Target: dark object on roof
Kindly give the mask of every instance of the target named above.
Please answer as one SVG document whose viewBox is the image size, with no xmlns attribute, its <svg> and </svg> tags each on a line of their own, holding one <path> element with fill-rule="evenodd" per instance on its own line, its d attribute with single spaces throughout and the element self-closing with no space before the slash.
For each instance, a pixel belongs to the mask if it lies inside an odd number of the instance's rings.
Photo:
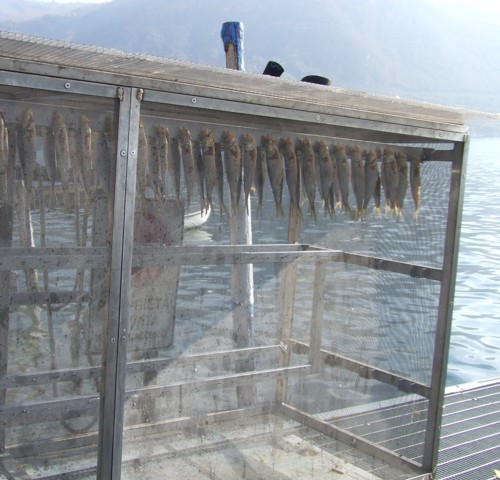
<svg viewBox="0 0 500 480">
<path fill-rule="evenodd" d="M 301 81 L 311 83 L 322 85 L 330 86 L 332 84 L 331 80 L 325 77 L 320 76 L 316 75 L 309 75 L 302 78 Z"/>
<path fill-rule="evenodd" d="M 276 77 L 280 77 L 284 71 L 284 68 L 278 63 L 274 61 L 269 61 L 266 66 L 265 71 L 264 69 L 263 75 L 266 75 Z"/>
</svg>

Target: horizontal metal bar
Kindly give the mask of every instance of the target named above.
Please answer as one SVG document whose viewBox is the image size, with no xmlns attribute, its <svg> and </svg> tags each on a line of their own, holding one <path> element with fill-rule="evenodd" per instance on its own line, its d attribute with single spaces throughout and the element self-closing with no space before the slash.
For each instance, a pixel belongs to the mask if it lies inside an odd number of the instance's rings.
<svg viewBox="0 0 500 480">
<path fill-rule="evenodd" d="M 328 365 L 334 367 L 339 367 L 356 373 L 361 377 L 365 379 L 373 379 L 393 386 L 402 392 L 416 394 L 426 398 L 430 398 L 430 387 L 424 384 L 415 381 L 392 373 L 374 366 L 360 362 L 338 354 L 321 349 L 321 359 Z M 290 339 L 293 352 L 302 355 L 309 355 L 309 345 L 294 339 Z"/>
<path fill-rule="evenodd" d="M 88 396 L 68 397 L 57 399 L 46 400 L 39 402 L 0 405 L 0 419 L 2 416 L 6 426 L 27 425 L 57 420 L 68 420 L 74 418 L 78 418 L 87 414 L 97 412 L 99 409 L 100 396 L 96 395 Z"/>
<path fill-rule="evenodd" d="M 99 396 L 95 395 L 71 397 L 28 403 L 0 405 L 0 418 L 3 417 L 6 425 L 26 425 L 64 419 L 76 418 L 97 410 L 99 406 Z M 308 375 L 311 371 L 311 365 L 296 366 L 240 373 L 212 377 L 201 380 L 196 380 L 184 382 L 177 382 L 167 385 L 146 387 L 125 392 L 125 401 L 139 395 L 148 395 L 152 397 L 158 397 L 172 390 L 182 389 L 184 393 L 192 391 L 198 392 L 206 389 L 225 388 L 258 383 L 267 380 L 275 380 L 300 375 Z"/>
<path fill-rule="evenodd" d="M 85 368 L 61 369 L 33 373 L 15 374 L 9 374 L 0 379 L 0 388 L 19 388 L 28 386 L 41 385 L 57 382 L 66 382 L 70 381 L 74 382 L 78 382 L 82 380 L 95 379 L 99 379 L 102 374 L 102 367 L 87 367 Z"/>
<path fill-rule="evenodd" d="M 128 391 L 126 393 L 128 398 L 135 395 L 152 394 L 156 397 L 161 395 L 173 389 L 177 389 L 182 388 L 183 393 L 194 391 L 198 392 L 205 389 L 225 388 L 253 384 L 268 380 L 275 380 L 300 375 L 307 375 L 311 373 L 311 365 L 296 366 L 256 371 L 237 373 L 226 375 L 210 377 L 202 380 L 195 380 L 184 382 L 176 382 L 163 386 L 154 386 Z"/>
<path fill-rule="evenodd" d="M 53 78 L 48 76 L 2 71 L 1 84 L 10 86 L 50 91 L 69 93 L 99 97 L 115 98 L 117 95 L 117 85 L 107 85 L 99 83 L 93 83 L 73 79 L 57 78 Z"/>
<path fill-rule="evenodd" d="M 441 281 L 441 269 L 335 250 L 326 249 L 305 244 L 292 245 L 288 244 L 264 245 L 223 245 L 198 247 L 194 246 L 167 246 L 159 244 L 134 246 L 132 263 L 133 267 L 162 266 L 243 264 L 252 263 L 284 263 L 294 261 L 308 263 L 317 259 L 322 259 L 326 261 L 341 262 L 377 270 L 382 270 L 407 275 L 414 278 L 424 278 Z M 0 248 L 0 270 L 17 270 L 29 268 L 41 269 L 72 268 L 103 268 L 110 262 L 109 250 L 105 247 L 81 247 L 17 248 Z"/>
<path fill-rule="evenodd" d="M 145 246 L 135 247 L 132 262 L 134 267 L 156 266 L 209 265 L 225 265 L 259 263 L 284 263 L 299 260 L 306 251 L 296 246 L 291 250 L 287 244 L 284 249 L 281 245 L 269 246 L 264 249 L 258 245 L 228 245 L 213 247 L 204 247 L 199 250 L 192 247 L 163 247 L 158 246 Z M 315 253 L 311 251 L 303 261 L 310 261 L 315 256 L 319 255 L 327 259 L 337 256 L 341 257 L 341 252 L 335 252 L 329 251 L 327 256 L 323 252 Z"/>
<path fill-rule="evenodd" d="M 280 345 L 274 345 L 270 346 L 253 347 L 215 352 L 211 352 L 186 356 L 151 359 L 132 362 L 127 363 L 127 374 L 139 373 L 149 371 L 156 371 L 165 368 L 174 363 L 177 368 L 214 361 L 229 359 L 234 361 L 257 357 L 261 358 L 267 354 L 277 353 L 280 349 Z M 6 375 L 0 379 L 0 388 L 14 388 L 44 384 L 55 382 L 76 381 L 101 377 L 102 373 L 102 367 L 88 367 L 84 368 L 62 369 L 22 374 L 14 374 Z"/>
<path fill-rule="evenodd" d="M 27 268 L 42 269 L 56 269 L 105 268 L 110 262 L 110 250 L 106 247 L 36 247 L 28 248 L 14 247 L 12 248 L 0 248 L 0 270 L 22 270 Z"/>
<path fill-rule="evenodd" d="M 50 303 L 51 305 L 77 303 L 75 302 L 88 303 L 91 299 L 90 292 L 52 292 L 39 292 L 17 293 L 11 295 L 9 306 L 30 305 L 41 305 Z"/>
<path fill-rule="evenodd" d="M 283 403 L 280 407 L 282 413 L 286 416 L 301 424 L 346 444 L 351 445 L 355 448 L 394 467 L 410 473 L 425 474 L 422 470 L 422 466 L 413 460 L 403 456 L 351 433 L 346 430 L 337 427 L 327 422 L 318 419 L 290 405 Z"/>
<path fill-rule="evenodd" d="M 200 425 L 204 426 L 240 420 L 246 418 L 267 415 L 273 412 L 274 405 L 259 405 L 241 409 L 237 409 L 211 413 L 197 417 L 180 417 L 154 422 L 143 423 L 124 427 L 124 440 L 131 440 L 135 438 L 143 439 L 145 435 L 152 435 L 164 432 L 195 427 Z M 7 455 L 15 459 L 22 458 L 26 456 L 36 456 L 97 445 L 98 441 L 98 432 L 93 432 L 81 434 L 73 434 L 67 437 L 60 437 L 13 445 L 6 447 Z"/>
<path fill-rule="evenodd" d="M 424 278 L 432 280 L 440 281 L 442 277 L 442 269 L 427 266 L 423 266 L 402 262 L 369 256 L 352 253 L 343 252 L 343 261 L 346 263 L 366 267 L 371 269 L 388 271 L 401 274 L 407 275 L 414 278 Z"/>
<path fill-rule="evenodd" d="M 431 124 L 425 121 L 401 117 L 388 113 L 376 112 L 364 112 L 359 109 L 350 108 L 346 105 L 338 105 L 326 111 L 323 105 L 309 105 L 307 111 L 302 104 L 293 105 L 294 108 L 288 108 L 276 105 L 271 107 L 268 101 L 263 104 L 256 102 L 258 96 L 244 100 L 244 95 L 240 95 L 240 101 L 228 100 L 217 98 L 221 93 L 207 89 L 195 96 L 193 102 L 193 95 L 146 89 L 145 94 L 145 102 L 156 103 L 198 109 L 221 111 L 227 114 L 236 114 L 287 120 L 375 132 L 385 132 L 418 138 L 434 139 L 438 141 L 463 141 L 464 133 L 456 133 L 457 125 Z M 291 102 L 277 101 L 275 103 L 283 105 Z M 208 96 L 211 92 L 215 97 Z"/>
<path fill-rule="evenodd" d="M 127 363 L 127 373 L 136 373 L 149 370 L 158 370 L 167 367 L 173 363 L 175 363 L 176 368 L 180 368 L 198 364 L 204 364 L 209 362 L 228 359 L 233 360 L 245 360 L 251 358 L 262 358 L 262 356 L 279 352 L 281 346 L 277 345 L 271 345 L 273 346 L 253 347 L 220 351 L 176 357 L 143 360 L 134 362 Z"/>
</svg>

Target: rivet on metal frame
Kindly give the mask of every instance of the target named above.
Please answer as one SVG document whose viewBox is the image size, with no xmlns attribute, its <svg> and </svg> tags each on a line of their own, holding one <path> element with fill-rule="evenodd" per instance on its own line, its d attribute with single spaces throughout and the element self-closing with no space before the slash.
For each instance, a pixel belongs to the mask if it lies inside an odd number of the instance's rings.
<svg viewBox="0 0 500 480">
<path fill-rule="evenodd" d="M 64 85 L 64 88 L 69 89 L 71 88 L 71 84 L 70 82 L 66 82 Z"/>
<path fill-rule="evenodd" d="M 125 157 L 126 155 L 126 150 L 123 149 L 120 151 L 120 155 L 121 157 Z"/>
<path fill-rule="evenodd" d="M 197 98 L 193 97 L 191 100 L 192 103 L 195 104 L 197 103 Z"/>
</svg>

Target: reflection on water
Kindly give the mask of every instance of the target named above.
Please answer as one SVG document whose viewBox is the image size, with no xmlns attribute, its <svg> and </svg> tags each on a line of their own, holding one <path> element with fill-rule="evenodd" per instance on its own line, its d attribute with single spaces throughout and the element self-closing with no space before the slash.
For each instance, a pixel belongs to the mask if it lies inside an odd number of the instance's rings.
<svg viewBox="0 0 500 480">
<path fill-rule="evenodd" d="M 452 385 L 461 383 L 481 380 L 500 376 L 500 209 L 498 205 L 498 190 L 500 183 L 500 138 L 473 139 L 470 146 L 465 193 L 453 319 L 453 325 L 448 373 L 448 384 Z"/>
</svg>

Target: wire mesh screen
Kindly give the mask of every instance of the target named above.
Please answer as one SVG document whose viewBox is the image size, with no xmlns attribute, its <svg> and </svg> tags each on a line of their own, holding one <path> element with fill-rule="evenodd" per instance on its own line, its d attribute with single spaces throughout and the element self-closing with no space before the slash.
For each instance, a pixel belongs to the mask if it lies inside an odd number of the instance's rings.
<svg viewBox="0 0 500 480">
<path fill-rule="evenodd" d="M 431 153 L 416 145 L 414 154 L 402 147 L 307 135 L 299 131 L 268 131 L 250 121 L 230 126 L 213 118 L 210 124 L 156 105 L 140 119 L 134 229 L 134 250 L 126 389 L 123 475 L 127 478 L 148 478 L 152 474 L 192 475 L 196 477 L 245 478 L 244 470 L 252 468 L 256 475 L 286 475 L 309 468 L 346 473 L 365 468 L 376 478 L 406 478 L 370 455 L 378 448 L 406 458 L 415 465 L 422 461 L 428 403 L 426 395 L 430 383 L 440 289 L 439 272 L 442 267 L 451 171 L 449 162 L 429 161 Z M 366 442 L 368 449 L 348 453 L 336 444 L 338 430 Z M 291 451 L 314 458 L 321 451 L 326 460 L 319 467 L 312 458 L 294 463 L 293 454 L 281 465 L 277 457 Z M 389 259 L 394 267 L 373 267 L 365 258 Z M 390 190 L 390 169 L 400 178 L 400 191 Z M 354 170 L 362 167 L 363 194 Z M 330 165 L 334 165 L 337 181 L 330 180 Z"/>
<path fill-rule="evenodd" d="M 102 460 L 121 463 L 122 479 L 171 478 L 324 478 L 334 473 L 351 478 L 405 479 L 422 472 L 441 290 L 450 196 L 456 198 L 451 171 L 451 144 L 431 145 L 398 143 L 376 142 L 376 134 L 345 137 L 348 127 L 337 130 L 296 120 L 273 123 L 273 119 L 222 112 L 212 106 L 210 111 L 143 101 L 137 111 L 126 106 L 127 94 L 113 101 L 89 96 L 37 92 L 33 100 L 14 100 L 7 85 L 0 88 L 0 211 L 1 231 L 0 439 L 4 472 L 24 478 L 95 478 Z M 94 52 L 102 60 L 110 52 Z"/>
<path fill-rule="evenodd" d="M 113 115 L 111 105 L 97 109 L 88 101 L 69 107 L 67 96 L 32 91 L 30 101 L 15 101 L 5 95 L 0 101 L 1 135 L 0 199 L 2 247 L 1 287 L 2 292 L 1 323 L 0 449 L 11 478 L 58 477 L 67 471 L 73 461 L 82 471 L 95 469 L 97 461 L 97 440 L 103 342 L 109 293 L 110 212 L 113 206 L 114 180 L 111 132 L 105 125 L 112 125 Z"/>
</svg>

